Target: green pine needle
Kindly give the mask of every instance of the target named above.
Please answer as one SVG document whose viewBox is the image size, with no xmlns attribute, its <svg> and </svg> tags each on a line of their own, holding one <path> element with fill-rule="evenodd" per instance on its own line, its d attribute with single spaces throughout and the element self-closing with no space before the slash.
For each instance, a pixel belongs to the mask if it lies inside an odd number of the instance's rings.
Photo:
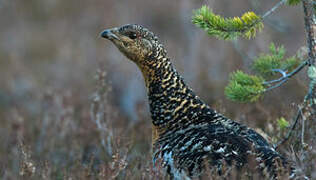
<svg viewBox="0 0 316 180">
<path fill-rule="evenodd" d="M 287 3 L 289 5 L 297 5 L 302 1 L 300 0 L 288 0 Z"/>
<path fill-rule="evenodd" d="M 271 53 L 267 54 L 262 54 L 258 57 L 255 60 L 252 66 L 253 69 L 258 73 L 265 78 L 270 78 L 278 73 L 272 70 L 276 69 L 281 69 L 281 70 L 289 72 L 295 68 L 299 65 L 299 59 L 295 57 L 291 57 L 284 60 L 285 52 L 286 52 L 283 46 L 277 47 L 272 43 L 271 43 L 269 48 Z"/>
<path fill-rule="evenodd" d="M 277 119 L 278 125 L 279 126 L 281 130 L 283 130 L 289 127 L 289 123 L 284 117 L 280 117 L 282 118 Z"/>
<path fill-rule="evenodd" d="M 241 18 L 240 17 L 228 18 L 224 18 L 220 16 L 213 13 L 209 7 L 204 5 L 199 9 L 195 11 L 192 20 L 193 23 L 202 29 L 206 31 L 209 35 L 217 37 L 217 38 L 226 40 L 231 39 L 235 39 L 240 36 L 242 36 L 249 39 L 255 36 L 257 31 L 261 31 L 263 27 L 262 18 L 258 16 L 253 12 L 248 12 L 243 14 Z"/>
<path fill-rule="evenodd" d="M 236 101 L 244 103 L 249 102 L 253 102 L 257 101 L 264 91 L 265 89 L 263 85 L 264 79 L 260 77 L 256 76 L 248 75 L 241 71 L 236 71 L 230 75 L 230 81 L 228 85 L 225 89 L 225 95 L 230 99 L 234 101 Z"/>
<path fill-rule="evenodd" d="M 281 47 L 276 47 L 274 43 L 270 43 L 269 49 L 271 54 L 275 56 L 276 56 L 276 58 L 282 59 L 284 57 L 285 53 L 285 49 L 283 45 L 279 46 Z"/>
<path fill-rule="evenodd" d="M 253 68 L 255 71 L 261 75 L 266 78 L 270 78 L 271 76 L 275 75 L 276 72 L 272 71 L 272 69 L 279 69 L 281 65 L 280 59 L 275 58 L 275 56 L 267 55 L 261 55 L 254 61 Z"/>
<path fill-rule="evenodd" d="M 300 62 L 297 57 L 293 56 L 288 58 L 282 62 L 281 69 L 285 69 L 289 72 L 293 70 L 297 67 L 299 66 Z"/>
</svg>

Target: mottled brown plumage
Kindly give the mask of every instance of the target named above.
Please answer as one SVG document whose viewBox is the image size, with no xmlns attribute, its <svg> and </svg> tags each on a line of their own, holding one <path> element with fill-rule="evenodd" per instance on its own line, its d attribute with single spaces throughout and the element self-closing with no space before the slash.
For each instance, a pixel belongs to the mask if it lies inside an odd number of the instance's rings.
<svg viewBox="0 0 316 180">
<path fill-rule="evenodd" d="M 184 176 L 192 177 L 201 175 L 207 163 L 211 168 L 215 168 L 219 174 L 223 174 L 222 169 L 223 164 L 228 165 L 234 165 L 237 169 L 241 169 L 248 161 L 248 156 L 253 156 L 257 162 L 257 169 L 262 170 L 259 172 L 268 172 L 268 176 L 276 179 L 281 171 L 289 173 L 290 166 L 286 159 L 273 149 L 263 137 L 250 128 L 229 119 L 212 109 L 201 100 L 185 83 L 180 75 L 176 71 L 167 55 L 166 51 L 155 35 L 147 29 L 139 25 L 125 25 L 121 27 L 105 30 L 102 34 L 103 37 L 112 41 L 124 55 L 137 64 L 143 74 L 148 93 L 153 126 L 153 160 L 162 159 L 164 165 L 171 176 L 176 179 L 180 179 Z"/>
</svg>

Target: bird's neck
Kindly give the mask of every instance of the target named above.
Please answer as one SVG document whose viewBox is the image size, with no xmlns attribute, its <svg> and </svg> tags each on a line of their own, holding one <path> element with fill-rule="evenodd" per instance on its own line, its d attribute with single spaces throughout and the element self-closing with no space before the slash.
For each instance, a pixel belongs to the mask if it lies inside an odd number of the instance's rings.
<svg viewBox="0 0 316 180">
<path fill-rule="evenodd" d="M 209 108 L 185 83 L 182 78 L 175 69 L 168 58 L 164 57 L 158 57 L 150 66 L 142 67 L 141 68 L 143 74 L 145 79 L 147 88 L 151 114 L 153 122 L 154 127 L 160 129 L 160 128 L 185 126 L 194 122 L 202 120 L 209 115 L 215 112 Z"/>
</svg>

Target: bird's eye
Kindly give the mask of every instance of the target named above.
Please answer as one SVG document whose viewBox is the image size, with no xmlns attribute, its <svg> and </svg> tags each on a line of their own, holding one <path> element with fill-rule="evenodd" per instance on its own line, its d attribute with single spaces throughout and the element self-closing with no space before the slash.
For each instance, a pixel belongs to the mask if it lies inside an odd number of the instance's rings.
<svg viewBox="0 0 316 180">
<path fill-rule="evenodd" d="M 137 38 L 137 34 L 135 32 L 131 32 L 126 35 L 131 39 L 136 39 Z"/>
</svg>

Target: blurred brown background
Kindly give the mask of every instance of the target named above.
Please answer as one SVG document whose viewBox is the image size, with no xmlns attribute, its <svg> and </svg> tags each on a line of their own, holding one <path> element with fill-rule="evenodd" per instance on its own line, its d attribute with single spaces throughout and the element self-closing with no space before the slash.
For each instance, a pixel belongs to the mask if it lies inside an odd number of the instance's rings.
<svg viewBox="0 0 316 180">
<path fill-rule="evenodd" d="M 146 168 L 150 167 L 151 126 L 144 83 L 140 72 L 135 65 L 126 58 L 109 42 L 99 37 L 99 33 L 104 29 L 129 23 L 141 24 L 156 33 L 166 47 L 173 62 L 188 84 L 209 104 L 227 116 L 255 128 L 260 128 L 270 135 L 275 130 L 277 118 L 284 117 L 290 121 L 296 111 L 292 104 L 301 102 L 307 90 L 307 82 L 304 71 L 280 88 L 266 94 L 264 99 L 258 103 L 246 104 L 234 103 L 226 99 L 223 92 L 231 72 L 240 68 L 250 73 L 249 66 L 255 56 L 268 51 L 268 45 L 273 42 L 279 45 L 283 44 L 287 50 L 287 56 L 293 56 L 305 43 L 302 10 L 301 6 L 293 7 L 283 6 L 266 19 L 264 29 L 255 39 L 249 40 L 240 39 L 234 42 L 218 40 L 209 36 L 191 23 L 192 11 L 204 4 L 209 5 L 216 13 L 226 17 L 239 16 L 244 12 L 252 10 L 258 14 L 262 14 L 273 6 L 277 1 L 241 0 L 237 1 L 229 0 L 215 1 L 173 0 L 154 1 L 140 0 L 92 0 L 88 1 L 80 0 L 0 0 L 0 175 L 1 179 L 18 179 L 24 161 L 32 162 L 36 170 L 34 177 L 43 177 L 43 173 L 52 178 L 81 176 L 77 169 L 88 169 L 85 160 L 92 152 L 96 168 L 103 167 L 108 174 L 116 171 L 108 165 L 114 162 L 112 155 L 117 154 L 119 160 L 127 164 L 118 176 L 124 178 L 132 174 L 136 178 L 146 176 Z M 91 116 L 90 108 L 97 81 L 95 77 L 96 71 L 101 68 L 106 71 L 106 85 L 109 89 L 105 103 L 107 114 L 101 130 Z M 27 151 L 28 157 L 21 153 L 21 148 Z M 24 147 L 18 144 L 23 141 Z"/>
</svg>

